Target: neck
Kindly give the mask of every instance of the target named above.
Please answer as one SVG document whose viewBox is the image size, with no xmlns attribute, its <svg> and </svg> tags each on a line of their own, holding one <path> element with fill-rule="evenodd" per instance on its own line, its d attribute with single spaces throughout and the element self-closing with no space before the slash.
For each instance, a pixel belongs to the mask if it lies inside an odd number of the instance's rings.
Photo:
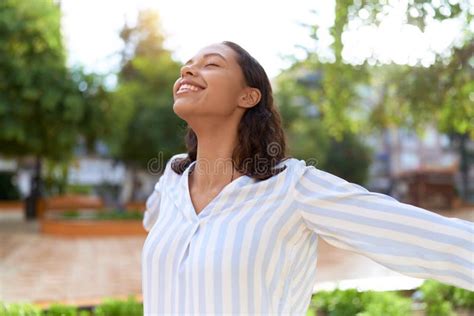
<svg viewBox="0 0 474 316">
<path fill-rule="evenodd" d="M 237 129 L 228 129 L 219 129 L 218 133 L 215 132 L 216 130 L 205 132 L 202 131 L 198 132 L 195 131 L 198 141 L 196 162 L 192 174 L 192 182 L 201 190 L 209 190 L 218 189 L 234 180 L 241 174 L 234 169 L 234 164 L 232 158 L 232 154 L 237 142 Z"/>
</svg>

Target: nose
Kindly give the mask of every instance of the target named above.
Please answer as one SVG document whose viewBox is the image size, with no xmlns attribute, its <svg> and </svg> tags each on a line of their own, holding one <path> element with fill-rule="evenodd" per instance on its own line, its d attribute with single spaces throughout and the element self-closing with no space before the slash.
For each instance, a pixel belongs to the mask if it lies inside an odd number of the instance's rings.
<svg viewBox="0 0 474 316">
<path fill-rule="evenodd" d="M 193 69 L 189 63 L 188 65 L 184 65 L 181 69 L 180 74 L 181 72 L 181 77 L 183 77 L 187 74 L 193 76 L 195 75 L 195 72 L 194 67 Z"/>
</svg>

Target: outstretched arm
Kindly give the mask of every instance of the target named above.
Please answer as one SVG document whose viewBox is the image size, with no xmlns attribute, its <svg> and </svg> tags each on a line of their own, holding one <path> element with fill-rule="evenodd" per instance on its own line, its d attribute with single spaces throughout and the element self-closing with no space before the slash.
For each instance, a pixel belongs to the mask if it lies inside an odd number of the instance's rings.
<svg viewBox="0 0 474 316">
<path fill-rule="evenodd" d="M 369 191 L 361 186 L 347 181 L 334 175 L 311 166 L 305 166 L 294 188 L 294 196 L 297 202 L 297 208 L 308 227 L 331 245 L 361 254 L 393 270 L 409 276 L 426 279 L 431 278 L 455 286 L 474 291 L 474 223 L 457 218 L 449 218 L 415 206 L 400 202 L 387 195 Z"/>
</svg>

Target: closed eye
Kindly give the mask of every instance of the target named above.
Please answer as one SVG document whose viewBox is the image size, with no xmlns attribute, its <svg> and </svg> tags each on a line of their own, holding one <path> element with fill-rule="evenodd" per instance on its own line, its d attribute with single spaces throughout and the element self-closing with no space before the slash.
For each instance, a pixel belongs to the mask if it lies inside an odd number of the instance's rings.
<svg viewBox="0 0 474 316">
<path fill-rule="evenodd" d="M 219 67 L 219 65 L 211 63 L 210 64 L 206 64 L 206 66 L 215 66 Z"/>
</svg>

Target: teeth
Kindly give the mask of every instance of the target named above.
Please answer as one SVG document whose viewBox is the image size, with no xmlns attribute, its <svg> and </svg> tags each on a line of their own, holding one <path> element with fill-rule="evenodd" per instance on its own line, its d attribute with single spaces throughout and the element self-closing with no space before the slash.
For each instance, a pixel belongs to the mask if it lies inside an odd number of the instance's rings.
<svg viewBox="0 0 474 316">
<path fill-rule="evenodd" d="M 198 91 L 202 89 L 193 85 L 187 84 L 183 84 L 182 86 L 181 84 L 179 91 L 183 90 L 187 90 Z"/>
</svg>

